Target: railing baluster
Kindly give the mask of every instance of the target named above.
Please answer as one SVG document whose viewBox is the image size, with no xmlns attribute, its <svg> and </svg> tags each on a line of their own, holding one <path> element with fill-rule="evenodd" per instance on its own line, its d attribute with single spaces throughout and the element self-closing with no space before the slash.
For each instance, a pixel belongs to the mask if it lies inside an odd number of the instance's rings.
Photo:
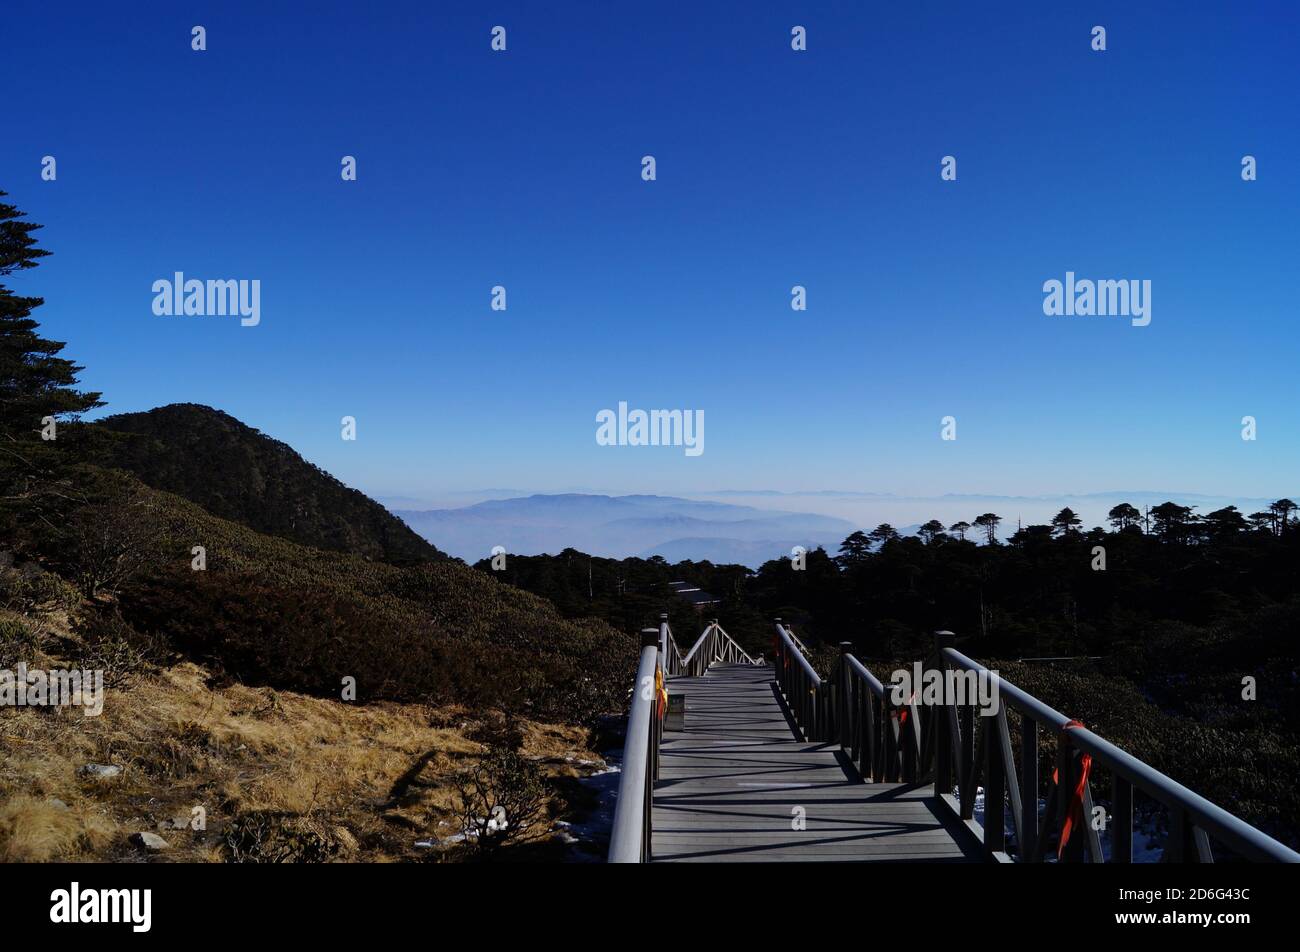
<svg viewBox="0 0 1300 952">
<path fill-rule="evenodd" d="M 1186 858 L 1186 814 L 1181 808 L 1171 807 L 1168 813 L 1168 834 L 1165 847 L 1160 861 L 1168 863 L 1183 863 Z"/>
<path fill-rule="evenodd" d="M 1056 808 L 1058 838 L 1063 832 L 1066 819 L 1072 808 L 1073 795 L 1079 774 L 1080 768 L 1078 752 L 1071 746 L 1067 733 L 1063 730 L 1058 736 L 1057 777 L 1058 775 Z M 1070 838 L 1062 849 L 1058 842 L 1058 852 L 1060 860 L 1066 862 L 1082 862 L 1084 855 L 1085 831 L 1072 828 Z M 1090 817 L 1084 816 L 1083 822 L 1090 825 Z"/>
<path fill-rule="evenodd" d="M 980 762 L 985 744 L 984 734 L 979 730 L 979 719 L 975 716 L 973 708 L 962 704 L 961 709 L 965 723 L 965 729 L 962 739 L 962 760 L 966 767 L 959 790 L 961 819 L 972 819 L 975 795 L 978 787 L 981 770 Z"/>
<path fill-rule="evenodd" d="M 981 715 L 985 756 L 984 770 L 985 774 L 984 823 L 984 845 L 986 854 L 1003 852 L 1005 845 L 1005 771 L 996 715 Z"/>
<path fill-rule="evenodd" d="M 1112 815 L 1110 827 L 1112 848 L 1111 861 L 1115 863 L 1133 863 L 1133 788 L 1130 782 L 1115 772 L 1112 776 Z"/>
<path fill-rule="evenodd" d="M 1197 862 L 1204 863 L 1214 863 L 1214 858 L 1212 848 L 1207 834 L 1200 827 L 1192 825 L 1191 831 L 1197 857 Z"/>
<path fill-rule="evenodd" d="M 1085 845 L 1089 862 L 1100 863 L 1104 862 L 1104 854 L 1102 850 L 1099 833 L 1094 821 L 1096 806 L 1091 793 L 1091 780 L 1084 784 L 1082 799 L 1082 828 L 1071 834 L 1082 838 Z"/>
<path fill-rule="evenodd" d="M 996 715 L 997 747 L 1004 775 L 1006 792 L 1012 819 L 1014 835 L 1018 846 L 1023 836 L 1023 815 L 1021 794 L 1008 725 L 1005 708 L 999 701 Z"/>
<path fill-rule="evenodd" d="M 934 713 L 935 728 L 934 751 L 935 764 L 934 791 L 936 796 L 950 793 L 953 788 L 953 771 L 955 708 L 955 699 L 944 693 L 940 710 Z M 946 668 L 944 650 L 955 645 L 955 633 L 943 630 L 934 632 L 935 652 L 938 672 L 942 675 Z"/>
<path fill-rule="evenodd" d="M 1018 835 L 1020 843 L 1020 860 L 1031 861 L 1035 858 L 1038 829 L 1038 748 L 1037 725 L 1030 715 L 1022 713 L 1021 728 L 1021 829 Z"/>
<path fill-rule="evenodd" d="M 952 754 L 952 761 L 956 769 L 956 777 L 949 777 L 949 784 L 955 779 L 955 784 L 959 797 L 964 788 L 968 768 L 966 752 L 967 748 L 961 728 L 959 711 L 954 699 L 947 699 L 945 703 L 947 718 L 950 750 Z M 949 785 L 939 791 L 943 794 L 951 794 L 953 787 Z"/>
</svg>

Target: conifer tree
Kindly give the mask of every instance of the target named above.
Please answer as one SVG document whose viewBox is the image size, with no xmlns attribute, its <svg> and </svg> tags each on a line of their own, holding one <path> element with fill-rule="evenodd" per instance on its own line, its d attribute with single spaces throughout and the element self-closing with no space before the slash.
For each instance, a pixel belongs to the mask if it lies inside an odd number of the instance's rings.
<svg viewBox="0 0 1300 952">
<path fill-rule="evenodd" d="M 28 515 L 49 521 L 48 507 L 68 495 L 67 468 L 73 463 L 66 438 L 60 448 L 60 425 L 74 421 L 83 413 L 101 405 L 99 394 L 76 390 L 77 375 L 83 368 L 60 356 L 64 343 L 43 338 L 31 313 L 44 302 L 43 298 L 22 296 L 0 283 L 0 528 L 12 529 L 15 516 Z M 0 278 L 34 267 L 48 252 L 37 247 L 32 233 L 42 226 L 25 220 L 25 214 L 3 200 L 7 193 L 0 191 Z"/>
</svg>

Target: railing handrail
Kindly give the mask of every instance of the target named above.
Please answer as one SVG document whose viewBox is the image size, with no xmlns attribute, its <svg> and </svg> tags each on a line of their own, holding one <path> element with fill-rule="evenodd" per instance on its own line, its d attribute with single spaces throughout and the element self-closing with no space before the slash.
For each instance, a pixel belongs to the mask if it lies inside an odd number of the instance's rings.
<svg viewBox="0 0 1300 952">
<path fill-rule="evenodd" d="M 710 623 L 704 630 L 685 656 L 681 657 L 681 664 L 684 666 L 695 656 L 696 652 L 705 642 L 712 633 L 713 623 Z"/>
<path fill-rule="evenodd" d="M 807 647 L 797 635 L 792 627 L 787 625 L 788 626 L 784 626 L 786 631 L 795 645 L 803 654 L 808 655 L 809 651 Z"/>
<path fill-rule="evenodd" d="M 1073 726 L 1068 729 L 1068 742 L 1127 780 L 1151 798 L 1172 809 L 1185 811 L 1195 825 L 1247 858 L 1293 863 L 1300 862 L 1300 854 L 1145 763 L 1085 727 Z M 1000 675 L 951 647 L 944 647 L 941 653 L 947 660 L 966 670 L 984 674 L 996 688 L 996 696 L 1038 723 L 1052 727 L 1058 733 L 1067 733 L 1067 727 L 1073 720 L 1007 681 Z"/>
<path fill-rule="evenodd" d="M 854 674 L 865 681 L 872 692 L 877 698 L 884 699 L 886 694 L 886 689 L 881 681 L 858 659 L 849 652 L 842 655 L 843 660 Z"/>
<path fill-rule="evenodd" d="M 823 679 L 819 676 L 804 652 L 800 650 L 790 632 L 778 621 L 776 627 L 779 637 L 785 640 L 792 655 L 803 669 L 814 688 L 822 686 Z"/>
<path fill-rule="evenodd" d="M 644 861 L 648 847 L 649 801 L 652 791 L 657 755 L 658 718 L 655 709 L 656 701 L 659 629 L 647 629 L 643 634 L 640 660 L 634 684 L 625 742 L 622 771 L 612 824 L 608 860 L 612 863 L 638 863 Z"/>
<path fill-rule="evenodd" d="M 1113 789 L 1110 861 L 1133 861 L 1133 790 L 1138 790 L 1167 810 L 1170 819 L 1163 860 L 1213 862 L 1211 839 L 1246 860 L 1300 863 L 1300 854 L 1182 785 L 953 648 L 952 632 L 936 632 L 936 651 L 925 663 L 926 667 L 971 672 L 989 681 L 989 690 L 1000 703 L 986 711 L 945 696 L 938 705 L 901 700 L 851 653 L 853 645 L 845 641 L 827 679 L 820 679 L 791 634 L 777 618 L 776 660 L 778 681 L 796 723 L 807 739 L 841 745 L 864 780 L 878 782 L 931 783 L 935 806 L 959 820 L 980 840 L 985 857 L 999 862 L 1014 859 L 1005 849 L 1006 810 L 1010 810 L 1021 861 L 1041 861 L 1048 838 L 1055 833 L 1058 858 L 1106 861 L 1098 832 L 1089 821 L 1080 824 L 1079 835 L 1068 835 L 1064 817 L 1093 812 L 1091 785 L 1082 757 L 1111 774 Z M 1041 813 L 1038 737 L 1041 729 L 1057 737 L 1056 772 L 1048 789 L 1047 810 Z M 1021 716 L 1020 762 L 1017 766 L 1006 711 L 1009 707 Z M 974 821 L 975 799 L 982 788 L 985 802 L 984 824 Z"/>
</svg>

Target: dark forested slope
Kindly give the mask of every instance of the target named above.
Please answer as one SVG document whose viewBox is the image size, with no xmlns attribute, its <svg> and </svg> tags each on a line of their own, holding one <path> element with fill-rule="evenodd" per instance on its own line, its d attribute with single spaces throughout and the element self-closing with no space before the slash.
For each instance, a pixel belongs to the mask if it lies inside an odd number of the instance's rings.
<svg viewBox="0 0 1300 952">
<path fill-rule="evenodd" d="M 351 553 L 400 565 L 443 558 L 444 554 L 373 500 L 303 459 L 289 446 L 265 435 L 221 411 L 195 404 L 173 404 L 145 412 L 113 415 L 93 425 L 120 438 L 99 440 L 102 464 L 127 470 L 151 487 L 189 499 L 213 514 L 263 532 L 313 547 Z"/>
</svg>

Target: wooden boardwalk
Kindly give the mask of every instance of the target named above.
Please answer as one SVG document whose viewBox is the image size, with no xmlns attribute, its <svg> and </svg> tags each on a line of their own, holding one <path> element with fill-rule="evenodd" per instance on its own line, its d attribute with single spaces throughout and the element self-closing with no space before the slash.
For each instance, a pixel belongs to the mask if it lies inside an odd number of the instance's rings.
<svg viewBox="0 0 1300 952">
<path fill-rule="evenodd" d="M 716 665 L 704 676 L 670 679 L 669 690 L 686 694 L 684 730 L 663 733 L 659 777 L 654 789 L 650 853 L 652 861 L 739 862 L 775 861 L 980 862 L 974 843 L 940 819 L 928 798 L 930 786 L 861 782 L 848 759 L 835 745 L 803 741 L 786 714 L 770 666 Z M 801 807 L 804 829 L 795 829 Z"/>
</svg>

